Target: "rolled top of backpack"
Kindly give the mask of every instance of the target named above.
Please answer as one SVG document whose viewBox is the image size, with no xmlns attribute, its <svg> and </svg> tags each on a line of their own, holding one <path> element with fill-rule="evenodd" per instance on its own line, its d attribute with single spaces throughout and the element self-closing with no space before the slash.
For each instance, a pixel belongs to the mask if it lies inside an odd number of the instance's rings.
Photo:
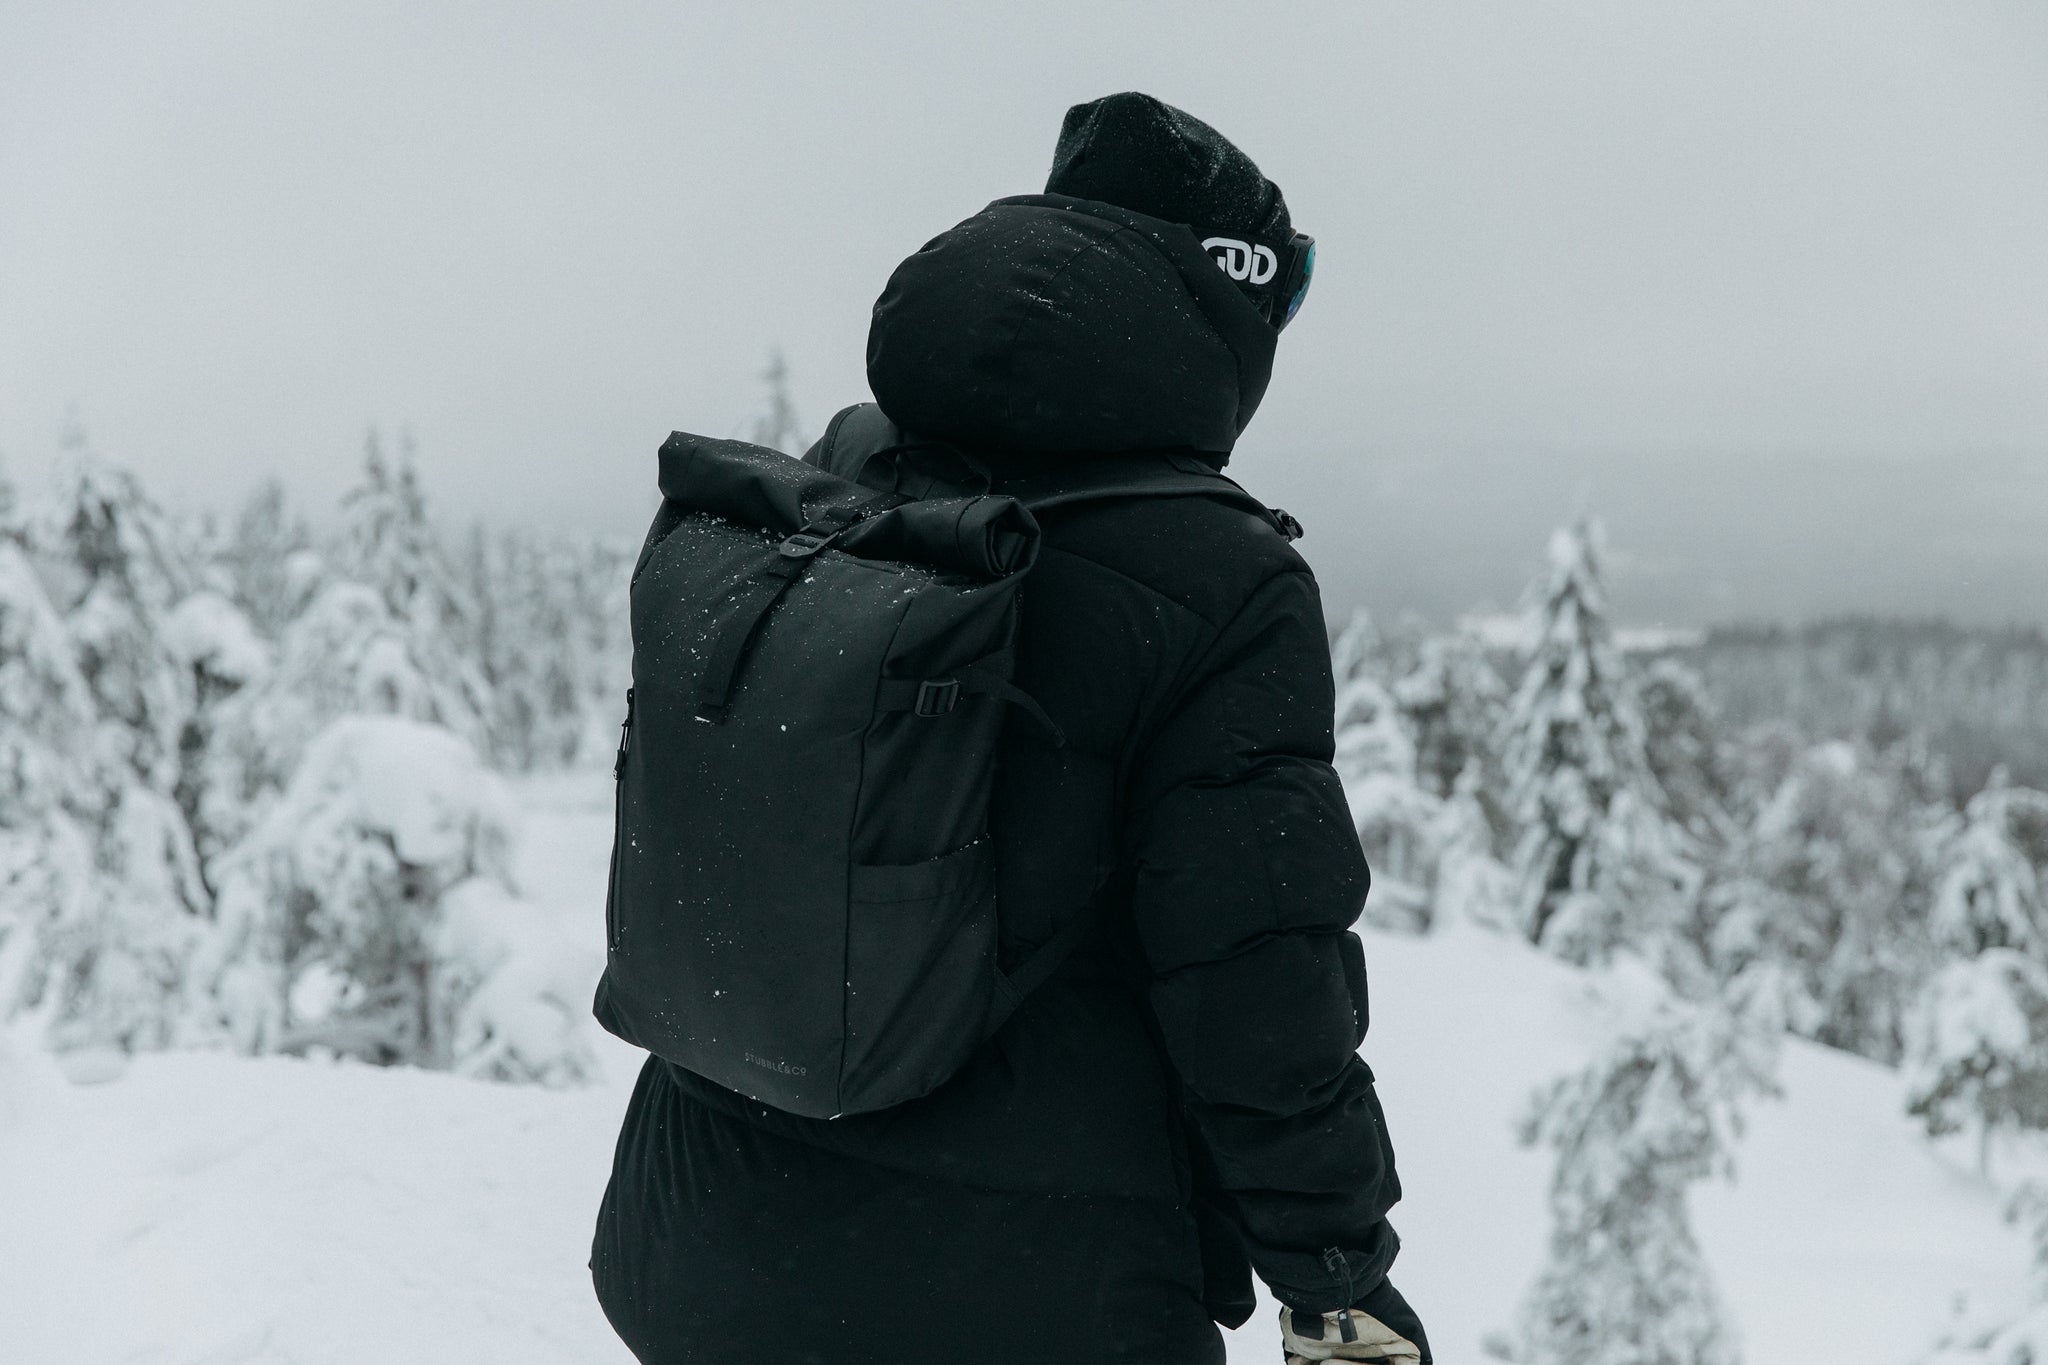
<svg viewBox="0 0 2048 1365">
<path fill-rule="evenodd" d="M 866 558 L 910 561 L 993 578 L 1026 571 L 1035 561 L 1039 540 L 1038 524 L 1021 503 L 1007 496 L 983 494 L 969 497 L 915 501 L 885 511 L 853 526 L 835 542 L 842 550 Z"/>
<path fill-rule="evenodd" d="M 1028 510 L 1012 497 L 988 494 L 914 501 L 865 487 L 760 445 L 675 432 L 660 449 L 659 487 L 664 497 L 684 510 L 714 516 L 782 538 L 822 528 L 834 531 L 833 547 L 861 558 L 914 563 L 945 571 L 996 579 L 1023 572 L 1035 561 L 1040 531 Z"/>
</svg>

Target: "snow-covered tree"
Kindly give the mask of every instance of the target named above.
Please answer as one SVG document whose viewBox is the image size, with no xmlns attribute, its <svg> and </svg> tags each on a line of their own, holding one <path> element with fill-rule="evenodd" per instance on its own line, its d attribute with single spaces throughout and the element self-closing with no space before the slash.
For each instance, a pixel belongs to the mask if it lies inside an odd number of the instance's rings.
<svg viewBox="0 0 2048 1365">
<path fill-rule="evenodd" d="M 129 1052 L 167 1047 L 179 1038 L 190 960 L 207 933 L 205 893 L 182 814 L 167 794 L 128 780 L 109 790 L 103 818 L 95 834 L 93 872 L 83 895 L 43 921 L 30 1004 L 46 1022 L 46 1040 L 57 1049 L 110 1047 Z"/>
<path fill-rule="evenodd" d="M 468 691 L 447 681 L 441 658 L 420 658 L 421 635 L 393 615 L 380 593 L 360 583 L 338 580 L 318 590 L 305 610 L 286 628 L 268 672 L 221 703 L 210 727 L 197 824 L 200 846 L 211 860 L 245 835 L 281 793 L 298 766 L 311 738 L 331 721 L 350 714 L 395 716 L 443 725 L 467 736 L 481 727 Z"/>
<path fill-rule="evenodd" d="M 581 667 L 577 682 L 582 694 L 584 732 L 575 752 L 580 763 L 602 758 L 614 750 L 626 687 L 630 686 L 632 648 L 628 602 L 631 573 L 637 559 L 638 543 L 627 539 L 607 539 L 564 548 L 565 578 L 573 586 L 570 631 Z"/>
<path fill-rule="evenodd" d="M 1669 816 L 1697 839 L 1719 844 L 1733 833 L 1733 783 L 1721 745 L 1722 727 L 1699 675 L 1682 661 L 1661 657 L 1648 666 L 1635 689 L 1644 725 L 1644 756 Z"/>
<path fill-rule="evenodd" d="M 221 864 L 218 933 L 204 966 L 204 1003 L 208 1026 L 247 1051 L 330 1051 L 382 1064 L 405 1063 L 522 1079 L 573 1079 L 588 1070 L 578 1027 L 587 982 L 574 951 L 545 935 L 547 921 L 517 899 L 509 882 L 511 815 L 505 794 L 468 744 L 443 729 L 395 717 L 349 716 L 329 724 L 310 744 L 283 797 Z"/>
<path fill-rule="evenodd" d="M 366 451 L 364 481 L 344 499 L 345 526 L 333 559 L 341 574 L 307 549 L 289 549 L 298 533 L 278 527 L 282 514 L 275 500 L 261 496 L 244 513 L 256 561 L 277 550 L 279 594 L 272 606 L 291 612 L 276 640 L 273 666 L 252 675 L 210 715 L 193 821 L 199 846 L 210 861 L 247 834 L 280 796 L 312 737 L 339 717 L 354 714 L 397 716 L 444 726 L 479 748 L 489 745 L 492 716 L 490 691 L 475 655 L 476 614 L 429 521 L 409 452 L 394 470 L 373 431 Z"/>
<path fill-rule="evenodd" d="M 1418 932 L 1430 928 L 1436 852 L 1431 830 L 1440 803 L 1417 784 L 1414 746 L 1392 693 L 1377 674 L 1369 643 L 1371 626 L 1361 613 L 1338 641 L 1332 664 L 1337 673 L 1335 728 L 1335 765 L 1373 875 L 1373 891 L 1367 902 L 1366 919 L 1379 927 Z"/>
<path fill-rule="evenodd" d="M 504 799 L 466 739 L 482 740 L 492 715 L 475 652 L 470 603 L 426 517 L 409 459 L 394 470 L 374 448 L 331 562 L 313 554 L 274 488 L 252 500 L 229 537 L 201 519 L 174 525 L 131 476 L 86 454 L 80 440 L 56 492 L 19 510 L 6 488 L 0 518 L 0 1022 L 22 1016 L 57 1048 L 151 1048 L 230 1037 L 252 1048 L 328 1049 L 522 1080 L 573 1080 L 589 1067 L 581 1023 L 596 962 L 508 884 Z M 533 659 L 560 659 L 529 741 L 560 759 L 579 749 L 599 689 L 615 699 L 624 664 L 623 624 L 590 618 L 618 612 L 629 551 L 560 544 L 538 549 L 519 589 L 536 603 L 522 618 Z"/>
<path fill-rule="evenodd" d="M 195 703 L 181 734 L 179 772 L 173 795 L 202 859 L 212 850 L 204 812 L 209 774 L 207 758 L 214 746 L 214 732 L 222 706 L 238 692 L 263 680 L 271 665 L 271 651 L 242 610 L 221 593 L 208 589 L 188 595 L 172 610 L 164 624 L 164 635 L 173 655 L 187 671 Z"/>
<path fill-rule="evenodd" d="M 1370 614 L 1362 607 L 1355 607 L 1344 625 L 1338 629 L 1332 639 L 1331 652 L 1332 672 L 1337 687 L 1341 691 L 1347 681 L 1358 676 L 1377 676 L 1380 671 L 1377 661 L 1381 648 L 1380 634 Z"/>
<path fill-rule="evenodd" d="M 167 792 L 176 780 L 181 733 L 194 703 L 187 675 L 164 639 L 160 627 L 172 607 L 192 585 L 192 569 L 182 559 L 167 519 L 132 474 L 82 452 L 70 461 L 55 492 L 30 512 L 25 540 L 47 594 L 64 618 L 79 669 L 90 686 L 102 721 L 101 740 L 145 783 Z"/>
<path fill-rule="evenodd" d="M 2043 882 L 2044 836 L 2048 836 L 2048 795 L 2011 785 L 2001 769 L 1968 805 L 1961 828 L 1944 844 L 1936 875 L 1930 925 L 1941 948 L 1964 957 L 1995 948 L 2008 948 L 2039 957 L 2048 952 L 2048 888 Z"/>
<path fill-rule="evenodd" d="M 2048 968 L 2034 958 L 2007 948 L 1991 948 L 1971 958 L 1946 964 L 1923 991 L 1907 1024 L 1908 1107 L 1935 1137 L 1972 1127 L 1977 1131 L 1979 1170 L 1989 1174 L 1992 1137 L 1998 1130 L 2048 1130 Z"/>
<path fill-rule="evenodd" d="M 395 468 L 385 455 L 381 435 L 373 429 L 366 438 L 363 481 L 344 495 L 341 564 L 346 575 L 377 590 L 394 616 L 440 629 L 462 616 L 461 595 L 451 579 L 438 538 L 427 514 L 409 439 Z"/>
<path fill-rule="evenodd" d="M 1449 798 L 1469 767 L 1490 777 L 1498 764 L 1491 748 L 1499 733 L 1506 700 L 1505 688 L 1478 641 L 1464 631 L 1429 636 L 1420 643 L 1417 665 L 1397 681 L 1392 691 L 1410 734 L 1414 735 L 1415 765 L 1418 781 L 1434 797 Z"/>
<path fill-rule="evenodd" d="M 1700 941 L 1715 973 L 1725 979 L 1758 962 L 1780 964 L 1788 977 L 1790 1026 L 1807 1037 L 1888 1063 L 1899 1060 L 1904 1016 L 1918 989 L 1932 974 L 1935 959 L 1928 929 L 1930 846 L 1938 829 L 1937 814 L 1893 762 L 1837 741 L 1794 752 L 1774 793 L 1718 865 L 1703 902 Z"/>
<path fill-rule="evenodd" d="M 600 752 L 609 739 L 630 668 L 629 658 L 608 618 L 624 614 L 623 573 L 617 578 L 618 595 L 592 601 L 590 576 L 598 556 L 582 547 L 511 531 L 488 539 L 480 532 L 471 540 L 465 567 L 476 608 L 476 645 L 494 703 L 491 722 L 495 756 L 513 769 L 563 767 Z"/>
<path fill-rule="evenodd" d="M 1476 761 L 1470 762 L 1434 816 L 1429 837 L 1436 851 L 1436 873 L 1431 895 L 1431 924 L 1441 923 L 1453 915 L 1498 931 L 1514 932 L 1514 878 L 1497 856 L 1492 814 L 1486 799 L 1481 766 Z"/>
<path fill-rule="evenodd" d="M 1525 1301 L 1512 1357 L 1521 1365 L 1734 1365 L 1740 1355 L 1688 1219 L 1688 1186 L 1729 1169 L 1745 1101 L 1774 1088 L 1776 1021 L 1756 1000 L 1760 983 L 1744 983 L 1728 1007 L 1685 1004 L 1669 994 L 1649 971 L 1631 966 L 1613 975 L 1628 1014 L 1610 1043 L 1587 1067 L 1539 1091 L 1521 1130 L 1524 1144 L 1549 1146 L 1558 1153 L 1549 1192 L 1551 1224 L 1547 1258 Z"/>
<path fill-rule="evenodd" d="M 220 554 L 231 598 L 265 639 L 275 639 L 304 604 L 299 592 L 303 585 L 290 567 L 294 556 L 311 549 L 312 537 L 303 520 L 290 514 L 282 484 L 274 477 L 262 481 L 243 503 Z"/>
<path fill-rule="evenodd" d="M 811 442 L 805 434 L 790 391 L 788 366 L 780 347 L 771 351 L 767 366 L 760 376 L 767 390 L 763 407 L 749 428 L 747 439 L 756 444 L 788 453 L 801 453 Z"/>
<path fill-rule="evenodd" d="M 1578 962 L 1598 962 L 1625 945 L 1653 940 L 1669 932 L 1696 877 L 1679 833 L 1663 816 L 1664 802 L 1648 763 L 1641 715 L 1608 623 L 1601 574 L 1601 534 L 1597 523 L 1583 521 L 1551 538 L 1549 574 L 1537 604 L 1535 641 L 1506 720 L 1502 752 L 1508 819 L 1519 832 L 1511 864 L 1516 879 L 1517 919 L 1528 938 Z"/>
<path fill-rule="evenodd" d="M 491 704 L 486 683 L 471 647 L 473 607 L 427 514 L 408 438 L 395 469 L 386 459 L 374 430 L 367 441 L 363 481 L 344 498 L 344 532 L 337 558 L 342 575 L 377 592 L 391 618 L 406 629 L 408 655 L 432 683 L 438 695 L 436 719 L 478 745 L 487 747 Z"/>
<path fill-rule="evenodd" d="M 94 843 L 100 816 L 101 784 L 94 780 L 96 711 L 90 688 L 78 668 L 71 639 L 23 551 L 11 536 L 0 532 L 0 1023 L 40 998 L 41 933 L 49 922 L 82 918 L 95 892 Z"/>
<path fill-rule="evenodd" d="M 1622 949 L 1633 949 L 1658 960 L 1673 974 L 1687 970 L 1690 964 L 1669 961 L 1684 946 L 1679 934 L 1686 908 L 1698 886 L 1698 870 L 1673 826 L 1635 791 L 1616 792 L 1606 814 L 1580 846 L 1580 857 L 1591 868 L 1588 885 L 1561 898 L 1548 924 L 1545 946 L 1569 962 L 1597 965 Z"/>
<path fill-rule="evenodd" d="M 1992 1138 L 1998 1130 L 2048 1129 L 2048 909 L 2040 869 L 2016 840 L 2048 825 L 2048 796 L 2007 785 L 2001 772 L 1969 805 L 1963 825 L 1947 843 L 1939 866 L 1930 921 L 1938 952 L 1948 959 L 1921 993 L 1905 1030 L 1909 1108 L 1937 1136 L 1973 1126 L 1977 1130 L 1979 1166 L 1988 1171 Z"/>
<path fill-rule="evenodd" d="M 1379 926 L 1421 932 L 1448 916 L 1466 917 L 1493 927 L 1507 927 L 1509 875 L 1498 859 L 1497 761 L 1489 745 L 1497 730 L 1504 689 L 1476 640 L 1465 634 L 1431 635 L 1411 623 L 1396 643 L 1380 633 L 1368 615 L 1360 609 L 1332 643 L 1332 665 L 1337 685 L 1335 762 L 1375 878 L 1366 916 Z M 1390 670 L 1400 674 L 1391 687 L 1384 680 Z"/>
<path fill-rule="evenodd" d="M 32 573 L 11 572 L 10 603 L 35 652 L 21 675 L 29 692 L 64 698 L 62 720 L 48 712 L 32 721 L 26 744 L 63 749 L 63 777 L 42 783 L 37 841 L 50 862 L 27 869 L 35 882 L 19 886 L 33 926 L 33 947 L 17 948 L 13 1008 L 34 1010 L 56 1046 L 157 1047 L 174 1037 L 186 963 L 204 930 L 207 898 L 184 814 L 174 799 L 196 701 L 192 677 L 165 634 L 165 621 L 193 578 L 168 521 L 131 475 L 104 463 L 76 448 L 55 492 L 27 512 L 21 534 Z M 46 608 L 62 625 L 53 632 Z"/>
</svg>

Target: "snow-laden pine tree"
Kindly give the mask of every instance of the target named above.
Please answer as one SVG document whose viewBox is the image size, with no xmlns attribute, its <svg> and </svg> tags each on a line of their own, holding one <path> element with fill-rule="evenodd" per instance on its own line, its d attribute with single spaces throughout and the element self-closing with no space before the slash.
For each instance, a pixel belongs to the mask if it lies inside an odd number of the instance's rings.
<svg viewBox="0 0 2048 1365">
<path fill-rule="evenodd" d="M 282 798 L 220 863 L 219 931 L 203 964 L 205 1025 L 245 1051 L 324 1051 L 381 1063 L 459 1069 L 503 1079 L 570 1080 L 590 1067 L 579 1024 L 597 964 L 556 928 L 555 919 L 520 901 L 509 882 L 512 812 L 502 788 L 466 742 L 442 728 L 391 716 L 348 716 L 330 723 L 311 741 Z"/>
<path fill-rule="evenodd" d="M 2020 843 L 2030 829 L 2048 829 L 2048 795 L 2010 786 L 2000 771 L 1968 806 L 1962 826 L 1946 843 L 1938 869 L 1930 924 L 1943 964 L 1922 991 L 1906 1025 L 1908 1108 L 1937 1136 L 1970 1128 L 1978 1133 L 1978 1166 L 1988 1172 L 1992 1137 L 1998 1130 L 2048 1130 L 2048 905 L 2039 868 Z"/>
<path fill-rule="evenodd" d="M 56 1008 L 55 992 L 46 992 L 42 934 L 50 924 L 83 920 L 99 891 L 94 855 L 104 785 L 95 779 L 95 705 L 63 622 L 18 542 L 0 527 L 0 1024 L 27 1008 Z"/>
<path fill-rule="evenodd" d="M 1332 653 L 1336 686 L 1334 763 L 1372 873 L 1373 891 L 1364 914 L 1377 927 L 1417 932 L 1430 928 L 1437 850 L 1432 836 L 1440 802 L 1421 788 L 1416 779 L 1416 751 L 1393 694 L 1377 671 L 1381 660 L 1370 620 L 1360 611 L 1339 636 Z"/>
<path fill-rule="evenodd" d="M 1659 658 L 1649 665 L 1635 686 L 1644 726 L 1644 756 L 1669 816 L 1697 840 L 1714 847 L 1725 843 L 1733 835 L 1735 823 L 1733 781 L 1722 746 L 1722 725 L 1698 672 L 1674 658 Z"/>
<path fill-rule="evenodd" d="M 63 646 L 89 697 L 90 719 L 80 727 L 61 804 L 89 850 L 89 876 L 66 875 L 63 894 L 37 916 L 36 943 L 24 985 L 25 1002 L 45 1019 L 49 1041 L 60 1047 L 113 1046 L 128 1050 L 166 1045 L 176 1036 L 187 961 L 205 930 L 206 896 L 186 819 L 174 796 L 187 754 L 184 741 L 196 702 L 191 676 L 164 633 L 164 622 L 193 579 L 167 520 L 133 477 L 76 448 L 53 493 L 28 512 L 22 536 L 39 586 L 62 622 Z"/>
<path fill-rule="evenodd" d="M 312 539 L 304 521 L 290 513 L 282 484 L 275 477 L 263 480 L 241 505 L 220 554 L 230 596 L 263 638 L 275 640 L 304 603 L 299 595 L 302 584 L 290 566 L 294 556 L 311 549 Z"/>
<path fill-rule="evenodd" d="M 547 715 L 496 715 L 478 656 L 499 641 L 501 600 L 480 611 L 429 522 L 409 456 L 393 467 L 373 440 L 329 571 L 297 550 L 285 560 L 297 609 L 284 627 L 269 668 L 222 702 L 207 737 L 207 776 L 198 819 L 217 891 L 218 932 L 210 938 L 191 1004 L 194 1030 L 252 1051 L 324 1051 L 514 1079 L 571 1080 L 588 1068 L 579 1018 L 596 966 L 508 885 L 510 822 L 499 788 L 482 765 L 495 720 L 520 730 L 519 745 L 545 744 Z M 524 619 L 533 659 L 552 654 L 572 670 L 579 648 L 563 617 Z M 522 579 L 510 591 L 565 602 L 575 586 L 544 581 L 545 567 L 514 563 Z M 556 709 L 574 713 L 573 676 Z M 485 580 L 499 564 L 474 566 Z"/>
<path fill-rule="evenodd" d="M 1467 769 L 1474 766 L 1490 780 L 1499 763 L 1492 747 L 1499 733 L 1507 699 L 1505 688 L 1477 639 L 1465 631 L 1431 635 L 1420 643 L 1417 664 L 1399 679 L 1392 690 L 1409 732 L 1414 736 L 1416 777 L 1427 792 L 1441 799 L 1450 797 Z M 1482 783 L 1482 790 L 1492 787 L 1491 780 Z"/>
<path fill-rule="evenodd" d="M 210 727 L 196 822 L 199 845 L 211 861 L 247 834 L 285 789 L 313 737 L 331 721 L 350 714 L 387 715 L 440 724 L 448 714 L 451 692 L 432 675 L 432 661 L 419 658 L 419 635 L 394 616 L 379 593 L 359 582 L 331 581 L 314 591 L 307 607 L 285 629 L 268 672 L 221 703 Z M 465 706 L 454 705 L 457 717 L 471 717 Z"/>
<path fill-rule="evenodd" d="M 464 568 L 476 612 L 476 646 L 493 699 L 492 729 L 497 760 L 516 770 L 566 767 L 610 751 L 630 669 L 630 656 L 614 620 L 624 616 L 624 583 L 631 566 L 599 546 L 587 547 L 510 530 L 490 538 L 479 532 L 471 541 Z M 595 593 L 593 575 L 608 569 L 606 585 L 616 593 Z"/>
<path fill-rule="evenodd" d="M 1894 760 L 1838 742 L 1790 749 L 1783 761 L 1766 764 L 1766 771 L 1783 771 L 1774 791 L 1719 863 L 1703 904 L 1701 943 L 1715 974 L 1726 979 L 1756 964 L 1778 964 L 1786 978 L 1788 1025 L 1803 1036 L 1890 1064 L 1900 1058 L 1903 1020 L 1914 997 L 1933 972 L 1935 960 L 1928 924 L 1931 855 L 1942 817 Z"/>
<path fill-rule="evenodd" d="M 208 860 L 217 858 L 251 830 L 282 793 L 312 738 L 338 717 L 354 714 L 397 716 L 442 725 L 482 750 L 490 745 L 490 691 L 476 658 L 476 617 L 429 520 L 409 456 L 394 470 L 373 433 L 366 455 L 364 481 L 345 500 L 343 534 L 332 558 L 340 574 L 305 549 L 289 552 L 279 569 L 285 601 L 298 604 L 276 640 L 273 665 L 221 702 L 210 719 L 194 819 L 198 845 Z"/>
<path fill-rule="evenodd" d="M 181 732 L 194 703 L 186 673 L 161 633 L 161 625 L 173 606 L 194 585 L 192 567 L 184 561 L 168 520 L 132 474 L 80 450 L 69 460 L 54 491 L 29 509 L 25 541 L 50 600 L 64 617 L 80 669 L 91 688 L 102 721 L 102 740 L 144 783 L 166 793 L 176 780 Z"/>
<path fill-rule="evenodd" d="M 584 731 L 576 753 L 579 762 L 605 761 L 614 748 L 626 690 L 631 682 L 632 649 L 628 600 L 631 574 L 637 559 L 638 543 L 627 539 L 604 539 L 569 547 L 567 573 L 571 586 L 571 629 L 581 667 L 577 683 L 581 691 Z"/>
<path fill-rule="evenodd" d="M 1380 675 L 1381 638 L 1375 622 L 1369 612 L 1362 607 L 1355 607 L 1345 624 L 1336 631 L 1331 644 L 1332 676 L 1340 692 L 1348 679 L 1363 675 L 1376 676 Z"/>
<path fill-rule="evenodd" d="M 1550 544 L 1550 569 L 1535 608 L 1536 636 L 1506 719 L 1501 747 L 1508 820 L 1518 833 L 1511 864 L 1516 881 L 1516 919 L 1528 939 L 1576 962 L 1599 962 L 1626 946 L 1667 937 L 1698 877 L 1682 834 L 1669 820 L 1646 753 L 1643 720 L 1607 620 L 1598 523 L 1583 521 L 1555 533 Z"/>
<path fill-rule="evenodd" d="M 179 774 L 173 793 L 202 860 L 214 850 L 216 832 L 208 828 L 206 806 L 209 777 L 208 756 L 213 749 L 221 712 L 239 692 L 262 683 L 272 667 L 272 650 L 240 607 L 219 591 L 205 589 L 188 595 L 173 608 L 163 623 L 163 634 L 172 654 L 188 675 L 194 705 L 181 734 Z"/>
<path fill-rule="evenodd" d="M 405 628 L 409 658 L 434 691 L 434 719 L 482 748 L 489 748 L 488 719 L 491 709 L 488 687 L 469 644 L 474 609 L 427 513 L 409 438 L 395 467 L 384 456 L 380 439 L 373 430 L 366 444 L 363 482 L 344 497 L 344 527 L 336 558 L 342 576 L 377 591 L 391 617 Z"/>
<path fill-rule="evenodd" d="M 1431 894 L 1431 924 L 1457 916 L 1498 932 L 1514 932 L 1515 886 L 1513 875 L 1497 855 L 1494 811 L 1487 798 L 1487 780 L 1479 761 L 1470 761 L 1433 818 L 1430 837 L 1436 852 L 1436 872 Z"/>
<path fill-rule="evenodd" d="M 1526 1297 L 1512 1357 L 1520 1365 L 1736 1365 L 1739 1350 L 1689 1222 L 1686 1193 L 1693 1183 L 1729 1169 L 1745 1101 L 1774 1089 L 1776 1022 L 1767 1005 L 1765 982 L 1740 982 L 1726 1004 L 1690 1005 L 1669 994 L 1648 969 L 1629 963 L 1608 978 L 1627 1014 L 1611 1042 L 1584 1069 L 1554 1082 L 1537 1095 L 1521 1131 L 1524 1144 L 1550 1146 L 1557 1154 L 1549 1194 L 1551 1225 L 1546 1261 Z"/>
<path fill-rule="evenodd" d="M 750 426 L 747 437 L 753 443 L 790 454 L 799 454 L 811 443 L 804 432 L 791 394 L 788 367 L 783 352 L 776 348 L 771 351 L 767 366 L 760 376 L 766 388 L 763 407 Z"/>
<path fill-rule="evenodd" d="M 1505 816 L 1499 803 L 1500 763 L 1495 747 L 1506 702 L 1506 690 L 1476 637 L 1463 630 L 1424 636 L 1416 644 L 1413 663 L 1391 689 L 1405 730 L 1413 737 L 1413 783 L 1429 800 L 1408 802 L 1422 828 L 1420 839 L 1434 865 L 1428 882 L 1430 924 L 1455 915 L 1498 929 L 1513 928 L 1512 879 L 1497 855 Z"/>
</svg>

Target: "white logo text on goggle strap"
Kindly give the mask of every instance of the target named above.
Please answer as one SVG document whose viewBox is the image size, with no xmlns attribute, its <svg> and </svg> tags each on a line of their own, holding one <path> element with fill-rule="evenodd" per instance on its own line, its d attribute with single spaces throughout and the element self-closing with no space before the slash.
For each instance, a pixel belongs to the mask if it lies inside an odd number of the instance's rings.
<svg viewBox="0 0 2048 1365">
<path fill-rule="evenodd" d="M 1277 269 L 1277 259 L 1274 252 L 1268 247 L 1225 237 L 1213 237 L 1202 241 L 1203 249 L 1212 252 L 1217 265 L 1232 279 L 1246 281 L 1255 286 L 1264 285 L 1272 279 Z"/>
</svg>

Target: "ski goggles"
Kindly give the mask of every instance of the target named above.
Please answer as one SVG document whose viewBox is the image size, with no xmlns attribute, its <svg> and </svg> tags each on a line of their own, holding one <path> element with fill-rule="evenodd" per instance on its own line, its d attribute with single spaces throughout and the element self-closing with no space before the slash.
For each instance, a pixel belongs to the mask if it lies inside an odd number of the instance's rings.
<svg viewBox="0 0 2048 1365">
<path fill-rule="evenodd" d="M 1202 246 L 1227 276 L 1245 286 L 1266 319 L 1277 331 L 1291 322 L 1303 303 L 1313 277 L 1315 246 L 1313 237 L 1296 231 L 1282 248 L 1237 238 L 1217 236 L 1203 240 Z"/>
<path fill-rule="evenodd" d="M 1288 263 L 1281 275 L 1281 286 L 1274 296 L 1274 306 L 1280 310 L 1279 318 L 1269 318 L 1277 329 L 1281 329 L 1291 322 L 1302 305 L 1312 282 L 1315 260 L 1315 243 L 1313 237 L 1302 233 L 1294 233 L 1288 245 Z"/>
</svg>

